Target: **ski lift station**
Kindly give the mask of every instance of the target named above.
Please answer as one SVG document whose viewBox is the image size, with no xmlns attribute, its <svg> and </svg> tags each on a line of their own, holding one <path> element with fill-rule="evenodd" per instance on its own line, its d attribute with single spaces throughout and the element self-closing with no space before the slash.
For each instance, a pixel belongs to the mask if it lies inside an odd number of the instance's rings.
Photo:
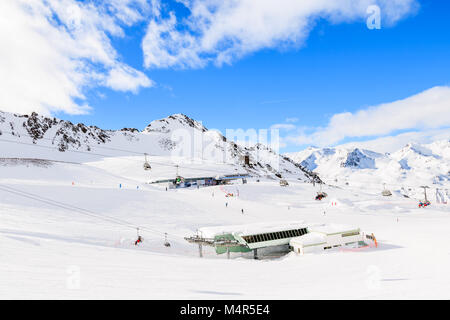
<svg viewBox="0 0 450 320">
<path fill-rule="evenodd" d="M 187 188 L 195 186 L 208 186 L 223 185 L 231 183 L 233 181 L 242 180 L 242 183 L 246 183 L 249 175 L 245 174 L 241 174 L 237 174 L 229 175 L 221 175 L 213 177 L 211 176 L 187 177 L 176 176 L 175 178 L 169 179 L 156 180 L 149 183 L 154 184 L 166 184 L 169 189 L 183 188 Z"/>
<path fill-rule="evenodd" d="M 258 259 L 258 249 L 270 248 L 284 246 L 287 251 L 293 251 L 297 253 L 302 254 L 314 251 L 323 251 L 334 247 L 351 245 L 356 246 L 368 246 L 367 242 L 372 240 L 371 236 L 367 237 L 362 234 L 359 228 L 332 224 L 307 224 L 301 220 L 296 222 L 274 223 L 257 223 L 249 225 L 241 225 L 210 227 L 200 228 L 195 236 L 184 238 L 191 243 L 198 244 L 200 256 L 202 256 L 202 245 L 214 247 L 217 254 L 227 253 L 228 259 L 231 252 L 245 253 L 253 251 L 254 258 Z"/>
<path fill-rule="evenodd" d="M 309 226 L 307 235 L 299 237 L 292 238 L 289 243 L 291 249 L 298 254 L 303 254 L 313 252 L 319 252 L 336 247 L 351 246 L 368 246 L 367 242 L 375 239 L 372 235 L 367 237 L 359 230 L 361 229 L 348 226 L 332 224 L 324 224 L 320 225 Z"/>
</svg>

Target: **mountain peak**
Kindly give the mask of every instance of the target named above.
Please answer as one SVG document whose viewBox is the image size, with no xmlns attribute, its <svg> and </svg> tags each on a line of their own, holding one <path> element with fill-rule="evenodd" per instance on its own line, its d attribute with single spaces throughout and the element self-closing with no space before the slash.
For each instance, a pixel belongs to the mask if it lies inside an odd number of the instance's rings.
<svg viewBox="0 0 450 320">
<path fill-rule="evenodd" d="M 342 167 L 346 167 L 363 169 L 371 168 L 371 169 L 375 168 L 375 161 L 362 152 L 359 148 L 354 148 L 353 151 L 349 152 L 344 162 L 340 163 Z"/>
<path fill-rule="evenodd" d="M 165 118 L 152 121 L 143 131 L 145 133 L 155 132 L 164 133 L 168 133 L 178 129 L 187 128 L 185 129 L 192 128 L 206 132 L 207 130 L 202 123 L 187 116 L 187 115 L 180 113 L 176 113 L 178 114 L 173 114 Z"/>
<path fill-rule="evenodd" d="M 409 152 L 414 152 L 412 153 L 418 154 L 424 156 L 433 156 L 433 152 L 431 150 L 424 146 L 413 142 L 409 142 L 401 151 L 404 155 L 405 154 Z"/>
</svg>

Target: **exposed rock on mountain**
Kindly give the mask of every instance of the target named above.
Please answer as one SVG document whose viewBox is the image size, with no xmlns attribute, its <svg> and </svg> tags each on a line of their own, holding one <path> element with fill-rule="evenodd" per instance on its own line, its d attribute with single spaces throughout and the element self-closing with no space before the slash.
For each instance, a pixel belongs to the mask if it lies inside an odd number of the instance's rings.
<svg viewBox="0 0 450 320">
<path fill-rule="evenodd" d="M 146 152 L 149 156 L 166 157 L 168 162 L 175 158 L 180 159 L 212 162 L 233 165 L 238 172 L 246 171 L 253 175 L 277 178 L 287 177 L 304 181 L 320 180 L 300 164 L 285 156 L 282 156 L 261 143 L 251 147 L 245 147 L 230 141 L 219 132 L 209 130 L 200 122 L 190 118 L 183 114 L 175 114 L 162 119 L 153 121 L 141 132 L 134 128 L 124 128 L 120 130 L 104 130 L 94 126 L 86 126 L 82 124 L 74 124 L 68 121 L 45 117 L 34 113 L 29 116 L 0 112 L 0 134 L 2 134 L 2 148 L 0 157 L 49 159 L 78 162 L 94 161 L 100 157 L 118 157 L 142 155 Z"/>
<path fill-rule="evenodd" d="M 393 153 L 380 154 L 369 150 L 354 148 L 339 147 L 322 149 L 311 147 L 299 152 L 286 154 L 292 159 L 311 171 L 317 172 L 326 183 L 340 185 L 353 185 L 378 192 L 382 187 L 384 183 L 393 190 L 398 190 L 407 196 L 415 192 L 418 196 L 423 190 L 419 187 L 426 184 L 431 187 L 447 189 L 450 183 L 450 140 L 442 140 L 426 145 L 410 143 L 401 149 Z"/>
</svg>

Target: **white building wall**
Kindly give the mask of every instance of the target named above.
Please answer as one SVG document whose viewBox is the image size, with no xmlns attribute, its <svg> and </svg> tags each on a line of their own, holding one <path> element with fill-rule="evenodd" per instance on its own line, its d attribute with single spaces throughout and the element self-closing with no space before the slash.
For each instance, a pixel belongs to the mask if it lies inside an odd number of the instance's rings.
<svg viewBox="0 0 450 320">
<path fill-rule="evenodd" d="M 325 240 L 326 238 L 326 243 L 310 244 L 303 245 L 300 241 L 293 241 L 291 244 L 293 251 L 299 254 L 318 252 L 324 251 L 325 248 L 339 246 L 343 246 L 350 243 L 356 243 L 363 240 L 363 235 L 361 234 L 343 237 L 341 233 L 338 234 L 326 235 Z"/>
</svg>

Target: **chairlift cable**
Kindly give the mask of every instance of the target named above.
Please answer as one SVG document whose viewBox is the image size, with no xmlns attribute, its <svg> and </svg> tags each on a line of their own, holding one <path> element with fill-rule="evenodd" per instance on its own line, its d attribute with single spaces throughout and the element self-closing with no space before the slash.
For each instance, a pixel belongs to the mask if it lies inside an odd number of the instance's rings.
<svg viewBox="0 0 450 320">
<path fill-rule="evenodd" d="M 0 190 L 6 192 L 44 203 L 67 210 L 75 212 L 102 220 L 119 225 L 136 230 L 136 226 L 124 220 L 105 215 L 100 215 L 90 210 L 85 209 L 41 196 L 14 188 L 0 184 Z M 150 233 L 161 235 L 167 234 L 166 232 L 162 232 L 145 226 L 139 226 L 138 229 L 146 231 Z M 179 238 L 183 238 L 184 237 L 173 234 L 168 234 L 168 235 Z"/>
<path fill-rule="evenodd" d="M 185 168 L 185 169 L 204 172 L 212 172 L 216 173 L 223 174 L 223 171 L 216 170 L 212 169 L 208 169 L 189 167 L 172 164 L 165 163 L 154 161 L 151 162 L 162 166 L 173 167 Z M 45 146 L 31 143 L 27 143 L 19 141 L 15 141 L 3 139 L 0 139 L 1 142 L 16 143 L 16 144 L 27 145 L 42 148 L 60 150 L 56 147 L 52 146 Z M 91 155 L 95 155 L 110 158 L 114 156 L 93 152 L 88 151 L 72 150 L 68 149 L 64 152 L 70 152 Z M 141 162 L 141 160 L 133 159 L 122 158 L 121 160 L 131 161 L 136 162 Z M 232 165 L 234 164 L 228 163 L 223 163 L 226 165 Z M 138 153 L 141 154 L 143 153 Z"/>
</svg>

